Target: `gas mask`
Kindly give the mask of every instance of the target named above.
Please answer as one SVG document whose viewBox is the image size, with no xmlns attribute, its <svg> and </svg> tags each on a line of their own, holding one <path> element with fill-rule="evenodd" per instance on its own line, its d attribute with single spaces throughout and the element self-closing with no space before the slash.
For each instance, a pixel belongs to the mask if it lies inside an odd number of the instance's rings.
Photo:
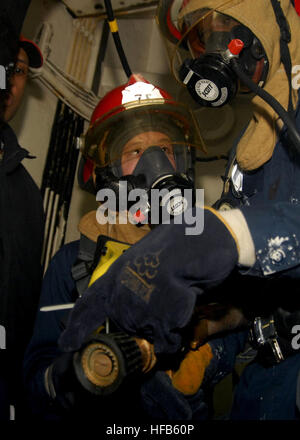
<svg viewBox="0 0 300 440">
<path fill-rule="evenodd" d="M 295 114 L 292 99 L 292 61 L 288 43 L 296 43 L 292 40 L 291 29 L 286 14 L 295 28 L 297 26 L 292 6 L 289 9 L 287 0 L 283 4 L 278 0 L 273 0 L 266 4 L 269 15 L 271 8 L 280 32 L 279 42 L 280 52 L 280 59 L 287 77 L 289 92 L 287 111 L 275 97 L 264 88 L 270 66 L 267 56 L 262 44 L 249 28 L 229 15 L 219 11 L 243 9 L 243 0 L 227 1 L 209 0 L 203 3 L 198 0 L 160 0 L 156 18 L 164 37 L 174 46 L 174 50 L 169 51 L 172 71 L 177 80 L 184 84 L 194 100 L 202 106 L 217 107 L 222 106 L 232 100 L 237 93 L 250 92 L 258 96 L 271 106 L 286 125 L 292 146 L 300 153 L 300 136 L 295 123 Z M 250 7 L 250 0 L 245 5 L 246 9 Z"/>
<path fill-rule="evenodd" d="M 230 17 L 215 11 L 205 18 L 205 9 L 200 16 L 201 20 L 197 18 L 186 38 L 186 44 L 193 57 L 185 60 L 179 69 L 179 78 L 186 86 L 193 99 L 202 106 L 219 107 L 224 105 L 232 100 L 238 92 L 243 93 L 251 92 L 240 79 L 232 67 L 230 62 L 232 57 L 238 56 L 240 65 L 244 73 L 256 84 L 262 87 L 266 78 L 268 70 L 268 61 L 264 50 L 260 42 L 249 29 Z M 228 49 L 228 44 L 234 40 L 239 40 L 243 42 L 242 50 L 237 53 Z M 186 26 L 190 22 L 187 17 Z"/>
<path fill-rule="evenodd" d="M 176 171 L 174 167 L 161 147 L 157 145 L 151 145 L 141 155 L 136 166 L 131 174 L 118 177 L 113 174 L 109 169 L 103 170 L 96 168 L 96 189 L 107 188 L 112 189 L 116 197 L 116 202 L 117 209 L 123 206 L 128 211 L 136 205 L 139 209 L 133 209 L 133 219 L 136 224 L 142 224 L 146 218 L 151 227 L 161 223 L 184 213 L 186 209 L 193 206 L 195 202 L 193 173 L 191 168 L 185 173 Z M 179 146 L 173 147 L 179 149 Z M 138 205 L 136 204 L 138 198 Z"/>
</svg>

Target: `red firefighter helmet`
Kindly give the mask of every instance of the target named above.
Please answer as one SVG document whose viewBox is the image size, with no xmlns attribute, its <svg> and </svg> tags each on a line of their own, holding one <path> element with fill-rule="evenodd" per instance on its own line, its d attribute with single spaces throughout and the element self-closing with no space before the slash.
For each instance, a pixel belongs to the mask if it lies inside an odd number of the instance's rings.
<svg viewBox="0 0 300 440">
<path fill-rule="evenodd" d="M 134 103 L 138 106 L 142 100 L 145 105 L 148 105 L 143 101 L 147 101 L 158 98 L 170 101 L 174 101 L 170 94 L 157 86 L 151 84 L 140 75 L 134 74 L 129 78 L 128 82 L 115 88 L 106 94 L 99 102 L 92 115 L 91 120 L 90 128 L 100 123 L 125 109 L 127 103 Z M 136 85 L 143 85 L 139 87 Z"/>
<path fill-rule="evenodd" d="M 173 149 L 176 165 L 178 172 L 182 172 L 191 167 L 191 159 L 190 144 L 197 144 L 201 145 L 195 120 L 191 112 L 185 105 L 178 103 L 164 90 L 148 82 L 141 75 L 132 75 L 127 83 L 120 86 L 107 93 L 100 101 L 93 112 L 89 128 L 84 138 L 82 153 L 88 164 L 92 161 L 97 167 L 109 167 L 113 174 L 118 177 L 122 175 L 120 164 L 123 147 L 131 138 L 140 133 L 150 131 L 160 131 L 168 135 L 174 145 Z"/>
</svg>

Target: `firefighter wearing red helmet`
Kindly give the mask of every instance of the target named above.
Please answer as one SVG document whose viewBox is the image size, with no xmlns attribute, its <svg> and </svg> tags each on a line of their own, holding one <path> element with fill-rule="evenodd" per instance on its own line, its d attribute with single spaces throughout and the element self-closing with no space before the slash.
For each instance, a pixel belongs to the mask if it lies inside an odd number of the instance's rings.
<svg viewBox="0 0 300 440">
<path fill-rule="evenodd" d="M 121 254 L 150 232 L 149 224 L 140 223 L 138 227 L 130 222 L 100 224 L 97 220 L 97 211 L 92 211 L 85 215 L 79 222 L 80 240 L 65 245 L 53 258 L 45 276 L 41 297 L 41 308 L 37 316 L 35 330 L 25 358 L 25 381 L 28 390 L 30 406 L 34 416 L 44 420 L 49 418 L 63 420 L 74 417 L 89 418 L 101 415 L 101 420 L 138 418 L 155 416 L 154 410 L 147 400 L 152 393 L 158 395 L 156 390 L 142 388 L 142 382 L 147 379 L 131 381 L 129 387 L 125 384 L 114 397 L 103 398 L 115 385 L 123 366 L 117 367 L 116 357 L 106 348 L 93 351 L 95 344 L 91 345 L 91 355 L 80 357 L 78 352 L 68 353 L 60 349 L 58 341 L 67 322 L 69 309 L 80 298 L 84 298 L 86 289 L 104 274 Z M 191 114 L 162 89 L 148 82 L 139 75 L 133 75 L 127 83 L 112 90 L 101 99 L 94 112 L 82 146 L 83 157 L 92 163 L 91 169 L 98 191 L 106 187 L 113 188 L 117 193 L 119 180 L 128 178 L 128 182 L 136 188 L 142 187 L 146 190 L 162 181 L 173 190 L 175 185 L 192 184 L 192 147 L 197 141 L 197 130 Z M 143 338 L 143 359 L 146 358 L 147 370 L 153 367 L 156 361 L 151 344 Z M 128 354 L 132 365 L 132 340 L 123 334 L 121 351 Z M 169 404 L 176 413 L 177 391 L 166 383 Z M 109 333 L 119 330 L 111 320 Z M 97 400 L 95 389 L 101 391 L 102 398 Z M 99 327 L 100 337 L 103 338 L 103 327 Z M 97 387 L 93 385 L 93 378 L 98 383 Z"/>
<path fill-rule="evenodd" d="M 201 148 L 201 142 L 196 123 L 191 112 L 183 105 L 177 102 L 164 90 L 148 82 L 139 75 L 132 75 L 126 84 L 119 86 L 108 93 L 102 98 L 92 114 L 90 125 L 86 134 L 83 139 L 82 152 L 86 161 L 85 166 L 95 170 L 96 191 L 106 188 L 113 189 L 118 199 L 120 195 L 120 181 L 128 183 L 127 191 L 142 188 L 148 191 L 155 189 L 181 192 L 185 189 L 193 189 L 195 147 Z"/>
</svg>

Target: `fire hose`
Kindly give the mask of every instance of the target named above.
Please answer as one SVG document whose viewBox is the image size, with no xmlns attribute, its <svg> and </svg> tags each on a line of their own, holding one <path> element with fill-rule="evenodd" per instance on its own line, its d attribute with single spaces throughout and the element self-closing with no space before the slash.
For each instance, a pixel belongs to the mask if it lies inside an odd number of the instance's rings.
<svg viewBox="0 0 300 440">
<path fill-rule="evenodd" d="M 156 366 L 159 361 L 155 353 L 153 344 L 145 339 L 130 336 L 122 332 L 104 333 L 104 328 L 100 326 L 100 330 L 92 334 L 79 351 L 74 353 L 73 364 L 76 376 L 83 388 L 94 395 L 105 396 L 112 394 L 118 390 L 126 383 L 133 378 L 141 377 L 149 372 Z M 207 329 L 207 319 L 214 319 L 218 320 L 227 310 L 226 306 L 214 303 L 196 308 L 193 316 L 187 329 L 184 338 L 187 341 L 182 350 L 181 356 L 189 350 L 197 350 L 200 346 L 206 342 L 208 336 Z"/>
</svg>

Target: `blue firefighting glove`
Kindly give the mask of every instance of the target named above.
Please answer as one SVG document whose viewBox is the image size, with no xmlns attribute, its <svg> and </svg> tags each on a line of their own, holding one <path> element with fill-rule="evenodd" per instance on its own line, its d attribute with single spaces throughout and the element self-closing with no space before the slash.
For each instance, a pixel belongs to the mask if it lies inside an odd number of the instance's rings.
<svg viewBox="0 0 300 440">
<path fill-rule="evenodd" d="M 82 396 L 86 394 L 76 378 L 73 366 L 73 353 L 64 353 L 56 359 L 54 361 L 47 369 L 45 373 L 45 384 L 47 392 L 54 404 L 61 410 L 69 412 L 74 410 L 73 409 L 77 406 L 80 401 Z"/>
<path fill-rule="evenodd" d="M 78 414 L 82 417 L 93 417 L 92 412 L 97 410 L 101 404 L 98 399 L 98 397 L 83 387 L 75 372 L 74 363 L 73 359 L 75 354 L 73 351 L 69 353 L 64 353 L 57 357 L 47 369 L 45 373 L 44 382 L 47 393 L 50 398 L 51 406 L 55 413 L 65 418 L 74 417 L 74 415 Z"/>
<path fill-rule="evenodd" d="M 238 262 L 238 248 L 232 232 L 215 210 L 194 208 L 193 211 L 194 217 L 203 215 L 204 225 L 203 232 L 197 235 L 189 235 L 186 222 L 179 224 L 172 223 L 158 226 L 145 237 L 125 252 L 102 277 L 95 281 L 77 302 L 71 313 L 67 327 L 59 341 L 61 349 L 65 351 L 77 350 L 88 336 L 108 318 L 121 330 L 128 334 L 144 338 L 154 344 L 155 353 L 174 353 L 180 349 L 182 342 L 182 329 L 186 327 L 192 316 L 196 301 L 206 289 L 216 286 L 228 277 Z"/>
</svg>

